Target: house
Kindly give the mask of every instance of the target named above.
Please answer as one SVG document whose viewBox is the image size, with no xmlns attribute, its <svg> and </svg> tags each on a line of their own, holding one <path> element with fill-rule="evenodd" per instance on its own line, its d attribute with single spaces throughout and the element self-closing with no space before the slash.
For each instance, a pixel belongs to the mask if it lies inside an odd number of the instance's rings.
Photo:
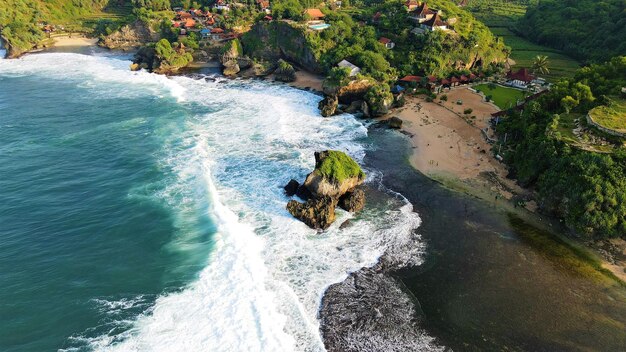
<svg viewBox="0 0 626 352">
<path fill-rule="evenodd" d="M 217 0 L 215 7 L 217 10 L 226 11 L 230 11 L 230 5 L 225 2 L 225 0 Z"/>
<path fill-rule="evenodd" d="M 422 79 L 423 78 L 419 76 L 409 75 L 400 79 L 401 82 L 410 83 L 412 82 L 421 83 Z"/>
<path fill-rule="evenodd" d="M 209 29 L 205 28 L 200 31 L 200 33 L 203 39 L 209 38 L 209 37 L 211 33 L 211 31 Z"/>
<path fill-rule="evenodd" d="M 196 25 L 196 21 L 190 18 L 191 19 L 187 19 L 184 23 L 184 27 L 187 29 L 193 29 Z"/>
<path fill-rule="evenodd" d="M 421 28 L 425 30 L 431 31 L 440 30 L 447 30 L 447 23 L 442 20 L 439 14 L 440 13 L 435 13 L 430 19 L 426 21 L 421 23 Z"/>
<path fill-rule="evenodd" d="M 221 40 L 224 32 L 225 31 L 221 28 L 214 28 L 212 29 L 211 30 L 211 38 L 212 40 L 217 41 Z"/>
<path fill-rule="evenodd" d="M 341 60 L 343 61 L 339 62 L 337 66 L 342 68 L 346 68 L 350 69 L 350 71 L 349 76 L 352 77 L 356 76 L 359 73 L 361 69 L 355 65 L 351 63 L 346 60 Z"/>
<path fill-rule="evenodd" d="M 179 20 L 185 20 L 190 19 L 193 17 L 189 12 L 183 11 L 179 11 L 176 15 L 176 19 Z"/>
<path fill-rule="evenodd" d="M 436 14 L 440 12 L 439 11 L 432 9 L 428 7 L 427 3 L 423 2 L 421 6 L 417 7 L 415 10 L 410 12 L 409 14 L 409 18 L 414 21 L 420 24 L 429 20 Z"/>
<path fill-rule="evenodd" d="M 419 7 L 419 2 L 415 0 L 407 0 L 404 4 L 408 11 L 412 11 Z"/>
<path fill-rule="evenodd" d="M 509 71 L 506 76 L 509 81 L 508 84 L 512 86 L 519 87 L 524 87 L 533 80 L 536 78 L 528 72 L 528 68 L 520 68 L 517 72 Z"/>
<path fill-rule="evenodd" d="M 384 45 L 388 49 L 392 49 L 395 47 L 395 43 L 388 38 L 384 37 L 381 37 L 379 40 L 380 43 Z"/>
<path fill-rule="evenodd" d="M 319 21 L 317 20 L 321 20 L 326 16 L 318 9 L 312 8 L 305 10 L 305 15 L 309 17 L 310 20 Z"/>
<path fill-rule="evenodd" d="M 456 76 L 452 76 L 449 81 L 450 81 L 450 85 L 453 86 L 458 85 L 460 81 L 459 78 L 455 77 Z"/>
</svg>

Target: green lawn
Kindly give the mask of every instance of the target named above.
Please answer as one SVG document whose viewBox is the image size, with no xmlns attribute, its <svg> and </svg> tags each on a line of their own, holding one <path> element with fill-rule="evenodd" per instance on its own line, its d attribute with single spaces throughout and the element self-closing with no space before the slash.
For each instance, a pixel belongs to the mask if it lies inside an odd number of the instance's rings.
<svg viewBox="0 0 626 352">
<path fill-rule="evenodd" d="M 589 111 L 589 114 L 594 121 L 604 127 L 622 132 L 622 131 L 626 131 L 626 100 L 622 99 L 614 102 L 611 106 L 599 106 Z"/>
<path fill-rule="evenodd" d="M 495 86 L 495 89 L 491 89 L 488 84 L 478 84 L 480 85 L 473 86 L 473 88 L 479 90 L 485 94 L 485 96 L 491 96 L 493 103 L 503 110 L 512 107 L 516 105 L 518 99 L 524 98 L 525 92 L 517 89 L 505 87 L 498 85 Z"/>
</svg>

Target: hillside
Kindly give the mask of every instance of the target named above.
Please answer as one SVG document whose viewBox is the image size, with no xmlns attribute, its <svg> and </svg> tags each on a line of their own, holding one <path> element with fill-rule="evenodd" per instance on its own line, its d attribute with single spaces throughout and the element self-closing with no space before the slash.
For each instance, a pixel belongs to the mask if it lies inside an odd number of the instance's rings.
<svg viewBox="0 0 626 352">
<path fill-rule="evenodd" d="M 622 0 L 607 0 L 603 1 L 585 0 L 572 1 L 552 0 L 545 0 L 529 6 L 526 13 L 520 20 L 518 26 L 519 32 L 532 41 L 562 50 L 568 54 L 580 60 L 591 62 L 601 62 L 609 59 L 614 56 L 626 54 L 626 3 Z"/>
<path fill-rule="evenodd" d="M 8 48 L 9 56 L 15 57 L 30 49 L 45 38 L 45 34 L 42 30 L 44 25 L 50 24 L 67 31 L 90 32 L 95 26 L 97 21 L 106 19 L 113 20 L 120 20 L 131 12 L 130 1 L 124 0 L 4 0 L 0 2 L 0 34 L 4 39 Z"/>
<path fill-rule="evenodd" d="M 498 124 L 497 131 L 501 136 L 508 135 L 507 143 L 503 147 L 505 160 L 510 165 L 511 173 L 522 185 L 532 186 L 537 190 L 541 207 L 547 212 L 557 215 L 578 232 L 596 238 L 623 237 L 626 232 L 626 149 L 623 139 L 608 135 L 587 124 L 583 117 L 594 108 L 611 112 L 622 109 L 619 96 L 621 88 L 626 85 L 626 57 L 615 57 L 609 62 L 580 69 L 573 78 L 562 80 L 554 85 L 552 90 L 537 100 L 529 103 L 521 113 L 513 112 Z M 609 121 L 619 128 L 623 126 L 623 120 L 616 119 Z M 609 144 L 593 145 L 602 139 Z M 588 137 L 579 138 L 582 132 Z"/>
</svg>

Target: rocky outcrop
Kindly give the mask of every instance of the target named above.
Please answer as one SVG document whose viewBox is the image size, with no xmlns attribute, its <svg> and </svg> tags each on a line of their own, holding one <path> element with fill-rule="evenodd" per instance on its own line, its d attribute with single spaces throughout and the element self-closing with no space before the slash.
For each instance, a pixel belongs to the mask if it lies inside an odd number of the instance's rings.
<svg viewBox="0 0 626 352">
<path fill-rule="evenodd" d="M 336 114 L 338 106 L 338 100 L 337 96 L 326 96 L 324 99 L 319 102 L 318 107 L 323 117 L 328 117 L 333 115 Z"/>
<path fill-rule="evenodd" d="M 295 70 L 292 65 L 285 61 L 281 59 L 277 63 L 277 68 L 274 72 L 275 79 L 282 82 L 292 82 L 296 80 L 296 74 Z"/>
<path fill-rule="evenodd" d="M 403 121 L 399 117 L 395 116 L 394 116 L 387 120 L 387 123 L 390 128 L 397 129 L 401 129 Z"/>
<path fill-rule="evenodd" d="M 108 49 L 129 50 L 137 48 L 142 46 L 149 42 L 157 42 L 160 38 L 158 33 L 154 31 L 147 25 L 143 22 L 138 20 L 131 24 L 123 26 L 121 29 L 100 39 L 99 45 Z"/>
<path fill-rule="evenodd" d="M 223 75 L 228 76 L 233 76 L 240 72 L 240 68 L 236 61 L 229 61 L 224 64 L 223 71 Z"/>
<path fill-rule="evenodd" d="M 360 211 L 364 208 L 365 204 L 365 194 L 363 190 L 358 188 L 353 191 L 348 192 L 339 199 L 339 206 L 343 209 L 350 212 L 356 212 Z"/>
<path fill-rule="evenodd" d="M 376 83 L 369 79 L 361 79 L 359 80 L 353 80 L 347 84 L 343 86 L 339 87 L 334 85 L 330 82 L 326 80 L 323 85 L 323 90 L 326 95 L 336 95 L 340 103 L 347 104 L 351 104 L 356 101 L 364 100 L 365 96 L 371 87 Z"/>
<path fill-rule="evenodd" d="M 320 198 L 313 198 L 306 201 L 306 203 L 301 203 L 295 200 L 290 200 L 287 205 L 287 209 L 292 215 L 306 224 L 310 227 L 316 229 L 327 229 L 335 220 L 335 208 L 337 204 L 337 200 L 330 197 L 322 197 Z"/>
<path fill-rule="evenodd" d="M 304 183 L 298 187 L 296 194 L 303 199 L 307 199 L 304 204 L 292 199 L 287 205 L 287 209 L 291 214 L 311 227 L 317 229 L 326 229 L 335 219 L 335 208 L 338 204 L 347 211 L 359 211 L 363 208 L 365 201 L 365 195 L 363 191 L 356 188 L 364 182 L 365 176 L 358 164 L 343 152 L 335 151 L 315 152 L 316 163 L 315 170 L 308 175 Z M 297 181 L 291 180 L 285 188 L 287 194 L 290 194 L 297 185 Z"/>
<path fill-rule="evenodd" d="M 276 62 L 281 58 L 307 70 L 311 72 L 321 74 L 323 70 L 319 62 L 319 58 L 312 48 L 314 47 L 305 34 L 307 29 L 296 23 L 288 21 L 273 21 L 269 22 L 257 22 L 242 38 L 243 52 L 249 57 L 270 62 Z"/>
<path fill-rule="evenodd" d="M 291 179 L 288 184 L 284 187 L 285 194 L 290 197 L 296 194 L 300 185 L 299 182 L 293 179 Z"/>
</svg>

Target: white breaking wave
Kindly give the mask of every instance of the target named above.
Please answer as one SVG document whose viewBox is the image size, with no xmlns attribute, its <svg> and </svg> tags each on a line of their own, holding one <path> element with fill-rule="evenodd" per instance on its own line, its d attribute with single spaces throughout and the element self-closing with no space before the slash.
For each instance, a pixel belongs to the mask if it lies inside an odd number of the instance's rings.
<svg viewBox="0 0 626 352">
<path fill-rule="evenodd" d="M 361 161 L 365 153 L 364 139 L 368 130 L 350 114 L 322 119 L 316 109 L 319 96 L 279 85 L 235 81 L 219 83 L 182 77 L 169 78 L 144 72 L 130 73 L 126 60 L 70 54 L 45 54 L 29 56 L 11 63 L 0 63 L 0 74 L 31 75 L 34 70 L 50 79 L 70 79 L 103 95 L 126 97 L 145 94 L 174 98 L 194 112 L 166 139 L 162 161 L 163 166 L 175 171 L 177 178 L 166 190 L 153 196 L 161 198 L 175 210 L 183 208 L 188 197 L 206 199 L 209 214 L 217 225 L 215 247 L 197 280 L 178 292 L 163 295 L 123 333 L 105 335 L 88 340 L 92 349 L 106 351 L 324 351 L 317 315 L 324 289 L 362 267 L 374 265 L 384 252 L 399 247 L 412 249 L 410 261 L 418 265 L 423 247 L 413 233 L 421 221 L 408 202 L 400 197 L 370 202 L 363 212 L 354 215 L 338 210 L 338 220 L 329 230 L 319 233 L 290 216 L 285 207 L 288 200 L 281 187 L 291 178 L 302 180 L 314 166 L 313 152 L 326 149 L 342 150 Z M 112 303 L 113 310 L 126 303 Z M 376 177 L 369 176 L 369 183 L 378 182 Z M 349 225 L 339 227 L 349 219 Z"/>
</svg>

